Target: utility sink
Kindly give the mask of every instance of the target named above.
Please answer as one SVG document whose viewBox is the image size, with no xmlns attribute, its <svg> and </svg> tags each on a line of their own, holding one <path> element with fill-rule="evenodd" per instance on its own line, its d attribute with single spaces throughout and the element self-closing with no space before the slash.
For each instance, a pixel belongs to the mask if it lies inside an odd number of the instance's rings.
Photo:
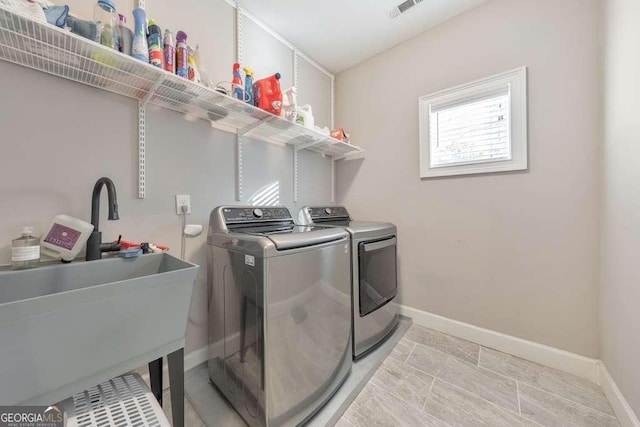
<svg viewBox="0 0 640 427">
<path fill-rule="evenodd" d="M 83 390 L 159 358 L 184 346 L 190 303 L 198 266 L 165 254 L 151 254 L 132 259 L 115 258 L 89 262 L 75 262 L 71 264 L 51 264 L 29 270 L 15 271 L 0 268 L 0 405 L 21 404 L 53 404 Z"/>
</svg>

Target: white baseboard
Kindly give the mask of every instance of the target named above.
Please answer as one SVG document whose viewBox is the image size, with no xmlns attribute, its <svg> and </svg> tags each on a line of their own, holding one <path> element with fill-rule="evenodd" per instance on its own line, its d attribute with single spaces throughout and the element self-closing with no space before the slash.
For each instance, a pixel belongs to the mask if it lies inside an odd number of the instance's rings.
<svg viewBox="0 0 640 427">
<path fill-rule="evenodd" d="M 508 335 L 447 318 L 407 306 L 399 305 L 401 314 L 412 318 L 415 324 L 422 326 L 494 349 L 524 359 L 587 379 L 593 382 L 597 382 L 598 360 L 590 358 L 541 344 Z"/>
<path fill-rule="evenodd" d="M 640 427 L 640 421 L 627 401 L 624 397 L 602 361 L 598 361 L 598 382 L 609 401 L 622 427 Z"/>
<path fill-rule="evenodd" d="M 207 361 L 208 359 L 208 346 L 204 346 L 187 354 L 184 359 L 184 368 L 185 372 Z M 169 388 L 170 384 L 169 382 L 168 367 L 165 362 L 163 365 L 163 389 Z M 147 384 L 149 383 L 149 375 L 148 371 L 141 375 Z"/>
</svg>

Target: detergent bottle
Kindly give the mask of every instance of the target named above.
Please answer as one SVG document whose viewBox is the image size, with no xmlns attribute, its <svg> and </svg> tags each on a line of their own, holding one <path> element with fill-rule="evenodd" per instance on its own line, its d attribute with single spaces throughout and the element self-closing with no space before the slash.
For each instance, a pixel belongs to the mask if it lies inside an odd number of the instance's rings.
<svg viewBox="0 0 640 427">
<path fill-rule="evenodd" d="M 164 69 L 170 73 L 175 74 L 175 49 L 173 37 L 172 32 L 166 28 L 164 38 Z"/>
<path fill-rule="evenodd" d="M 135 28 L 134 37 L 132 43 L 132 56 L 146 63 L 149 63 L 149 53 L 146 32 L 147 34 L 147 23 L 145 10 L 141 8 L 135 8 L 133 12 L 135 23 Z"/>
<path fill-rule="evenodd" d="M 149 55 L 149 60 L 150 64 L 158 68 L 163 68 L 163 47 L 162 32 L 158 24 L 154 20 L 149 20 L 148 25 L 148 38 L 147 36 Z"/>
<path fill-rule="evenodd" d="M 233 88 L 233 96 L 238 99 L 244 101 L 244 96 L 242 88 L 242 77 L 240 71 L 240 63 L 234 63 L 233 68 L 233 78 L 232 82 Z"/>
<path fill-rule="evenodd" d="M 280 85 L 281 74 L 277 73 L 272 76 L 262 79 L 256 81 L 253 86 L 254 105 L 275 115 L 281 115 L 282 107 L 282 101 L 283 97 Z"/>
<path fill-rule="evenodd" d="M 245 91 L 247 94 L 247 99 L 244 100 L 249 104 L 253 104 L 253 84 L 254 74 L 253 70 L 249 67 L 246 66 L 242 69 L 245 73 Z"/>
<path fill-rule="evenodd" d="M 312 109 L 310 105 L 307 104 L 303 106 L 296 109 L 296 123 L 308 128 L 313 129 L 315 125 L 314 117 L 313 114 Z"/>
<path fill-rule="evenodd" d="M 187 34 L 182 31 L 178 31 L 176 35 L 176 59 L 175 63 L 176 73 L 179 77 L 184 77 L 182 78 L 188 79 L 188 57 L 187 38 Z"/>
</svg>

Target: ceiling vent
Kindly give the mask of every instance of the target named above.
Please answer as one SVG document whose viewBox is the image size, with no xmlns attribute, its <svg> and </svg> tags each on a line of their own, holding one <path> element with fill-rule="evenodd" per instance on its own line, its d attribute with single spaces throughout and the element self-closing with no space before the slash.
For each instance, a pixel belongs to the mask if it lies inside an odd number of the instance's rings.
<svg viewBox="0 0 640 427">
<path fill-rule="evenodd" d="M 396 18 L 407 11 L 423 1 L 424 0 L 407 0 L 402 3 L 398 5 L 388 12 L 388 16 L 391 18 Z"/>
</svg>

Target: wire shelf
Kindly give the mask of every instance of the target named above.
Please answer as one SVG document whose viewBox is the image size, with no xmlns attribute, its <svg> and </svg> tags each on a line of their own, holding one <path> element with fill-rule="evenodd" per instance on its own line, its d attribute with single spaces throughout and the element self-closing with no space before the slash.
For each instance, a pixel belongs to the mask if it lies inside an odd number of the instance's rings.
<svg viewBox="0 0 640 427">
<path fill-rule="evenodd" d="M 362 154 L 364 150 L 353 145 L 334 139 L 315 131 L 293 123 L 235 99 L 147 64 L 94 42 L 46 23 L 39 22 L 4 7 L 0 6 L 0 59 L 90 86 L 108 91 L 185 114 L 192 118 L 210 121 L 217 127 L 249 137 L 272 143 L 290 145 L 300 149 L 308 149 L 328 156 L 344 158 L 353 154 Z"/>
</svg>

